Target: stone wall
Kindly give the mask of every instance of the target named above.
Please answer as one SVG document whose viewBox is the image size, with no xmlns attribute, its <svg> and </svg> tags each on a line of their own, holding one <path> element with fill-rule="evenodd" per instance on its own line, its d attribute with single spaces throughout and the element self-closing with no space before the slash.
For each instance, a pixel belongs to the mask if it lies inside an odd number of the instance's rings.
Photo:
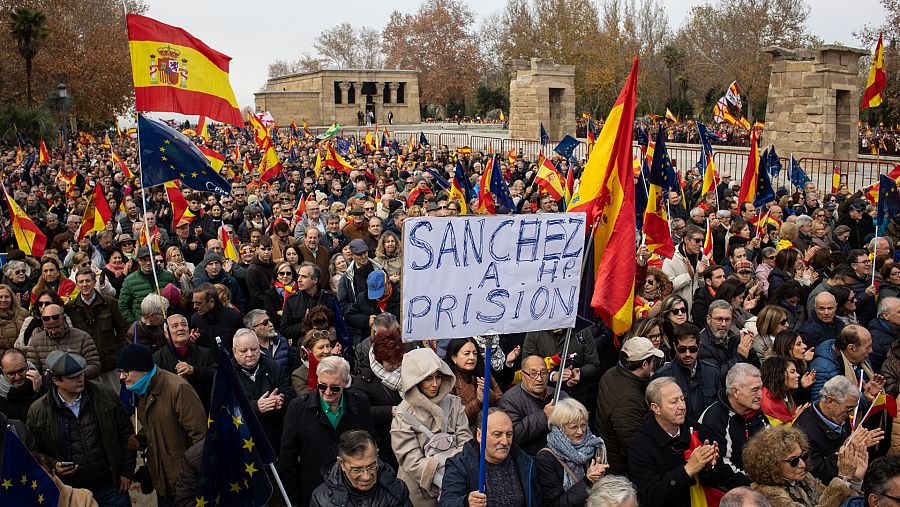
<svg viewBox="0 0 900 507">
<path fill-rule="evenodd" d="M 856 124 L 859 116 L 859 57 L 868 53 L 859 49 L 833 45 L 826 45 L 814 51 L 804 50 L 791 50 L 775 47 L 764 50 L 773 57 L 763 138 L 764 144 L 773 144 L 780 156 L 789 157 L 792 153 L 797 160 L 803 157 L 856 160 L 858 137 Z"/>
<path fill-rule="evenodd" d="M 516 77 L 510 83 L 509 137 L 515 140 L 539 140 L 541 122 L 547 131 L 551 141 L 560 141 L 566 134 L 575 133 L 575 100 L 574 85 L 575 67 L 570 65 L 559 65 L 547 60 L 533 58 L 526 64 L 521 64 L 516 70 Z"/>
</svg>

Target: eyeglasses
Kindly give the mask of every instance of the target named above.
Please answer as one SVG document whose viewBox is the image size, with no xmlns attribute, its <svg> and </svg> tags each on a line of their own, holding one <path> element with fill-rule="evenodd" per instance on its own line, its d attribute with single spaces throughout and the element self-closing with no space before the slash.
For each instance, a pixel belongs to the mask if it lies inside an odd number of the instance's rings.
<svg viewBox="0 0 900 507">
<path fill-rule="evenodd" d="M 804 462 L 808 461 L 810 455 L 809 451 L 803 451 L 800 455 L 796 456 L 786 459 L 780 460 L 786 463 L 792 468 L 796 468 L 799 464 L 800 460 L 803 460 Z"/>
<path fill-rule="evenodd" d="M 369 474 L 373 474 L 377 472 L 380 468 L 377 463 L 373 463 L 365 467 L 353 467 L 348 469 L 349 474 L 357 477 Z"/>
<path fill-rule="evenodd" d="M 691 241 L 689 242 L 699 243 L 705 240 L 703 239 L 705 238 L 685 238 L 685 241 Z"/>
<path fill-rule="evenodd" d="M 732 318 L 730 317 L 709 317 L 713 322 L 722 323 L 724 323 L 731 322 Z"/>
<path fill-rule="evenodd" d="M 769 261 L 775 260 L 776 256 L 772 255 L 774 256 L 770 256 L 766 257 L 766 260 L 771 260 Z"/>
<path fill-rule="evenodd" d="M 789 320 L 787 319 L 783 319 L 780 321 L 780 325 L 787 325 L 789 324 Z"/>
<path fill-rule="evenodd" d="M 293 274 L 292 272 L 286 271 L 284 272 L 278 272 L 277 275 L 280 276 L 292 276 Z"/>
<path fill-rule="evenodd" d="M 11 371 L 7 371 L 3 372 L 6 376 L 11 378 L 13 377 L 20 376 L 26 374 L 28 370 L 28 366 L 27 365 L 17 370 Z"/>
<path fill-rule="evenodd" d="M 674 308 L 669 311 L 673 314 L 678 315 L 686 314 L 686 308 Z"/>
<path fill-rule="evenodd" d="M 695 354 L 699 351 L 699 347 L 695 346 L 680 346 L 676 348 L 677 353 L 681 354 L 688 353 Z"/>
<path fill-rule="evenodd" d="M 374 211 L 375 209 L 375 207 L 364 207 L 364 210 L 367 211 Z"/>
<path fill-rule="evenodd" d="M 655 334 L 649 334 L 645 337 L 648 339 L 652 342 L 653 341 L 660 340 L 662 337 L 662 333 L 657 333 Z"/>
<path fill-rule="evenodd" d="M 737 273 L 744 275 L 749 275 L 753 273 L 753 272 L 754 271 L 745 269 L 743 270 L 739 270 L 739 272 Z"/>
<path fill-rule="evenodd" d="M 339 386 L 331 385 L 320 383 L 317 386 L 319 391 L 323 393 L 327 392 L 329 389 L 332 393 L 337 394 L 341 392 L 342 388 L 343 387 Z"/>
<path fill-rule="evenodd" d="M 545 370 L 540 371 L 528 372 L 527 372 L 523 370 L 522 373 L 530 378 L 536 379 L 540 379 L 545 377 L 548 376 L 549 372 Z"/>
<path fill-rule="evenodd" d="M 60 320 L 61 315 L 63 314 L 55 314 L 51 315 L 43 315 L 41 319 L 45 322 L 56 321 Z"/>
<path fill-rule="evenodd" d="M 860 260 L 852 262 L 854 264 L 871 264 L 871 260 L 867 259 L 862 259 L 864 260 Z"/>
</svg>

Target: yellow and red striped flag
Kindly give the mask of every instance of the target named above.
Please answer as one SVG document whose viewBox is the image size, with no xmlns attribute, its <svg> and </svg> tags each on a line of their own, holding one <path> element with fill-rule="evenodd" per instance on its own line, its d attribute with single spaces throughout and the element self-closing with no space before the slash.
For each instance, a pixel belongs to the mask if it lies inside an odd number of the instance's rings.
<svg viewBox="0 0 900 507">
<path fill-rule="evenodd" d="M 307 194 L 302 194 L 295 209 L 294 214 L 295 218 L 299 221 L 303 219 L 303 216 L 305 212 L 307 198 Z"/>
<path fill-rule="evenodd" d="M 177 227 L 180 221 L 186 216 L 188 209 L 188 204 L 179 187 L 179 180 L 174 180 L 164 183 L 164 187 L 166 191 L 166 195 L 172 207 L 173 219 L 172 223 L 173 227 Z M 188 219 L 193 219 L 194 215 L 191 213 Z"/>
<path fill-rule="evenodd" d="M 111 158 L 114 163 L 117 164 L 124 174 L 126 178 L 132 178 L 135 176 L 133 172 L 115 152 L 114 150 L 111 150 Z"/>
<path fill-rule="evenodd" d="M 76 240 L 79 241 L 92 232 L 105 230 L 107 224 L 112 217 L 112 213 L 105 195 L 101 184 L 98 181 L 94 188 L 94 192 L 89 196 L 83 217 L 82 223 L 77 236 Z"/>
<path fill-rule="evenodd" d="M 679 122 L 678 118 L 674 115 L 669 108 L 666 108 L 666 112 L 665 117 L 676 124 L 680 123 Z"/>
<path fill-rule="evenodd" d="M 586 165 L 577 191 L 568 206 L 568 211 L 587 213 L 587 224 L 597 224 L 593 245 L 594 265 L 589 268 L 596 277 L 591 306 L 616 334 L 621 334 L 630 329 L 633 319 L 635 266 L 634 257 L 636 222 L 634 178 L 630 161 L 635 108 L 638 68 L 638 59 L 635 57 L 629 77 L 609 114 Z"/>
<path fill-rule="evenodd" d="M 883 93 L 886 88 L 886 76 L 884 68 L 883 39 L 883 34 L 879 34 L 879 38 L 875 50 L 866 86 L 861 101 L 860 108 L 862 109 L 879 106 L 883 100 Z"/>
<path fill-rule="evenodd" d="M 36 224 L 29 219 L 27 215 L 11 197 L 4 187 L 4 193 L 10 213 L 10 217 L 11 223 L 18 248 L 28 255 L 39 258 L 43 255 L 47 240 L 46 236 L 42 233 Z"/>
<path fill-rule="evenodd" d="M 331 167 L 337 170 L 349 173 L 353 170 L 353 166 L 350 164 L 338 154 L 331 143 L 328 143 L 326 147 L 326 154 L 323 163 L 324 166 Z"/>
<path fill-rule="evenodd" d="M 556 201 L 560 200 L 565 194 L 564 185 L 562 181 L 562 176 L 552 162 L 541 153 L 539 156 L 539 165 L 537 173 L 535 177 L 535 182 L 538 186 L 549 194 Z"/>
<path fill-rule="evenodd" d="M 219 226 L 219 239 L 224 250 L 224 256 L 226 259 L 230 259 L 236 262 L 240 260 L 237 248 L 234 241 L 229 234 L 227 230 L 224 226 Z"/>
<path fill-rule="evenodd" d="M 748 202 L 753 203 L 757 195 L 757 186 L 760 167 L 760 159 L 758 151 L 758 141 L 759 135 L 756 130 L 751 130 L 750 135 L 751 146 L 745 171 L 741 184 L 738 201 L 740 203 Z"/>
<path fill-rule="evenodd" d="M 832 183 L 832 194 L 837 194 L 841 181 L 841 170 L 839 166 L 835 166 L 833 170 Z"/>
<path fill-rule="evenodd" d="M 104 138 L 100 146 L 101 148 L 106 149 L 112 149 L 111 141 L 107 131 L 104 135 Z"/>
<path fill-rule="evenodd" d="M 48 165 L 50 162 L 50 156 L 45 143 L 41 137 L 39 145 L 39 165 Z"/>
<path fill-rule="evenodd" d="M 706 228 L 704 242 L 702 248 L 702 254 L 708 257 L 712 255 L 714 247 L 713 243 L 714 239 L 709 220 L 707 220 L 706 224 Z"/>
<path fill-rule="evenodd" d="M 204 154 L 209 161 L 211 166 L 216 172 L 220 171 L 224 164 L 225 156 L 217 151 L 202 145 L 196 145 L 199 150 Z"/>
<path fill-rule="evenodd" d="M 243 127 L 243 122 L 233 90 L 229 81 L 229 63 L 231 58 L 213 49 L 183 29 L 163 23 L 148 17 L 128 13 L 126 18 L 135 92 L 136 108 L 139 112 L 150 111 L 175 112 L 190 115 L 203 115 L 220 122 Z"/>
<path fill-rule="evenodd" d="M 196 131 L 198 136 L 203 139 L 204 143 L 208 143 L 210 139 L 207 122 L 207 118 L 201 114 L 198 121 L 198 125 Z"/>
</svg>

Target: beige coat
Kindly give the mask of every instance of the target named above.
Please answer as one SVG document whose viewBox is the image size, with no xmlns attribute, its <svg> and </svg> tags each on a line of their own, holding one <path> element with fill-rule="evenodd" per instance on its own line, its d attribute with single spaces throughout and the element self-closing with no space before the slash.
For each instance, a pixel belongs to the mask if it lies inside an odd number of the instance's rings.
<svg viewBox="0 0 900 507">
<path fill-rule="evenodd" d="M 0 313 L 0 352 L 13 347 L 21 329 L 24 321 L 29 315 L 28 311 L 23 308 L 19 307 L 15 309 L 11 308 L 6 312 Z"/>
<path fill-rule="evenodd" d="M 398 413 L 403 412 L 412 416 L 435 433 L 443 431 L 455 434 L 454 454 L 460 452 L 464 444 L 473 438 L 464 409 L 458 397 L 450 394 L 455 384 L 455 376 L 447 365 L 429 348 L 412 350 L 404 355 L 402 365 L 402 392 L 403 400 L 397 408 L 398 414 L 393 417 L 391 428 L 391 444 L 399 464 L 398 476 L 407 485 L 413 505 L 417 507 L 435 507 L 438 499 L 428 494 L 437 473 L 443 477 L 444 463 L 434 458 L 425 457 L 422 448 L 429 438 Z M 429 400 L 418 388 L 418 383 L 438 370 L 442 375 L 442 382 L 437 396 Z M 438 405 L 446 396 L 451 399 L 447 428 L 443 428 L 443 413 Z"/>
<path fill-rule="evenodd" d="M 814 507 L 839 507 L 845 499 L 852 495 L 859 495 L 860 493 L 854 491 L 839 478 L 834 478 L 826 488 L 818 479 L 808 474 L 806 480 L 819 494 L 819 501 Z M 764 496 L 771 507 L 813 507 L 803 503 L 795 502 L 787 492 L 784 487 L 776 485 L 762 485 L 754 483 L 752 487 Z"/>
<path fill-rule="evenodd" d="M 57 505 L 60 507 L 98 507 L 98 504 L 95 500 L 90 490 L 78 488 L 74 488 L 63 483 L 54 474 L 53 479 L 60 492 L 59 501 Z"/>
<path fill-rule="evenodd" d="M 692 268 L 688 260 L 678 248 L 672 258 L 664 260 L 662 269 L 663 273 L 667 275 L 672 282 L 673 288 L 673 293 L 678 295 L 685 299 L 689 315 L 693 299 L 693 295 L 697 288 L 703 283 L 702 276 Z M 700 262 L 706 257 L 700 254 Z"/>
<path fill-rule="evenodd" d="M 184 378 L 162 369 L 157 369 L 157 373 L 151 381 L 146 395 L 138 397 L 137 416 L 142 428 L 140 432 L 147 440 L 147 451 L 148 465 L 154 489 L 164 496 L 173 496 L 182 465 L 184 452 L 195 443 L 204 439 L 207 431 L 207 418 L 202 403 L 194 390 Z"/>
</svg>

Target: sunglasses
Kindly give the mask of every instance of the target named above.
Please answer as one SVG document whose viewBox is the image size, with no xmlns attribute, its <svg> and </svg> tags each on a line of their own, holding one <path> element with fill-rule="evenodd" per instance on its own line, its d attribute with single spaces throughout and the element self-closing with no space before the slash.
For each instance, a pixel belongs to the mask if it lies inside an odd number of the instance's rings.
<svg viewBox="0 0 900 507">
<path fill-rule="evenodd" d="M 280 276 L 292 276 L 292 273 L 290 272 L 284 271 L 286 272 L 281 272 L 277 273 L 279 277 Z"/>
<path fill-rule="evenodd" d="M 800 460 L 807 462 L 810 455 L 810 451 L 804 451 L 799 455 L 788 459 L 780 460 L 786 463 L 792 468 L 796 468 L 799 464 Z"/>
<path fill-rule="evenodd" d="M 677 353 L 683 354 L 689 352 L 692 354 L 696 354 L 699 350 L 699 347 L 695 346 L 680 346 L 676 348 Z"/>
<path fill-rule="evenodd" d="M 20 275 L 25 273 L 25 271 L 20 269 L 19 270 L 15 270 L 13 271 L 13 275 Z"/>
<path fill-rule="evenodd" d="M 780 325 L 787 325 L 789 324 L 789 320 L 787 319 L 783 319 L 780 321 Z"/>
<path fill-rule="evenodd" d="M 329 390 L 333 393 L 337 394 L 341 392 L 342 388 L 341 386 L 330 385 L 319 383 L 317 386 L 319 391 L 323 393 Z"/>
<path fill-rule="evenodd" d="M 267 318 L 257 323 L 256 326 L 266 326 L 271 322 L 270 319 Z"/>
<path fill-rule="evenodd" d="M 739 274 L 748 275 L 752 274 L 754 272 L 751 270 L 741 270 L 740 269 Z"/>
<path fill-rule="evenodd" d="M 684 308 L 673 308 L 672 310 L 671 308 L 671 313 L 677 315 L 686 314 L 686 309 Z"/>
<path fill-rule="evenodd" d="M 43 315 L 41 319 L 45 322 L 56 321 L 60 320 L 62 314 L 56 314 L 52 315 Z"/>
</svg>

